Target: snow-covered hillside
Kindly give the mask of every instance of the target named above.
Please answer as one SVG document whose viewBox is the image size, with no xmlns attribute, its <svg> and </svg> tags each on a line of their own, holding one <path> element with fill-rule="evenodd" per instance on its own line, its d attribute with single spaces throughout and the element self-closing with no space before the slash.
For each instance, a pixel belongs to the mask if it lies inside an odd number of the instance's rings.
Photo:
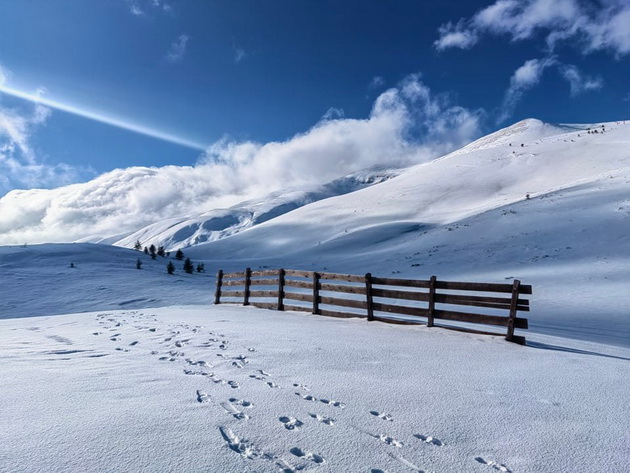
<svg viewBox="0 0 630 473">
<path fill-rule="evenodd" d="M 459 151 L 432 162 L 414 167 L 387 182 L 346 195 L 316 202 L 229 238 L 189 249 L 194 258 L 222 259 L 228 269 L 252 265 L 317 268 L 356 273 L 393 273 L 426 279 L 433 274 L 443 278 L 482 281 L 498 281 L 515 277 L 534 285 L 535 295 L 530 319 L 533 330 L 626 345 L 630 339 L 630 294 L 627 290 L 630 279 L 630 124 L 614 123 L 553 128 L 535 120 L 527 120 L 469 145 L 467 152 Z M 597 134 L 586 132 L 588 127 L 599 130 Z"/>
<path fill-rule="evenodd" d="M 145 246 L 153 244 L 164 247 L 168 250 L 184 248 L 206 242 L 218 240 L 238 233 L 253 226 L 275 218 L 290 211 L 313 202 L 334 196 L 346 194 L 388 180 L 401 172 L 394 169 L 371 169 L 350 174 L 327 184 L 308 190 L 287 189 L 283 191 L 275 192 L 262 198 L 243 202 L 226 209 L 217 209 L 205 212 L 198 216 L 163 220 L 157 222 L 130 234 L 121 239 L 109 236 L 102 239 L 87 238 L 81 241 L 114 243 L 114 245 L 133 248 L 138 240 Z"/>
</svg>

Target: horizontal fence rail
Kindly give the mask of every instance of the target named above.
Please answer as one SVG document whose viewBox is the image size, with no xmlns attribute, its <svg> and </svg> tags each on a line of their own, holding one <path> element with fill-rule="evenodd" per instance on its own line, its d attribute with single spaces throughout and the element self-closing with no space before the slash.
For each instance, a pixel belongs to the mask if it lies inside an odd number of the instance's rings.
<svg viewBox="0 0 630 473">
<path fill-rule="evenodd" d="M 530 312 L 529 299 L 521 296 L 532 294 L 532 285 L 522 285 L 518 279 L 509 284 L 439 281 L 434 275 L 428 280 L 385 278 L 373 277 L 369 272 L 365 276 L 288 269 L 268 270 L 252 270 L 248 268 L 242 272 L 225 273 L 219 269 L 216 281 L 215 304 L 226 303 L 249 305 L 262 308 L 285 311 L 304 311 L 320 315 L 345 318 L 362 317 L 368 320 L 400 324 L 436 326 L 436 320 L 441 321 L 498 326 L 506 328 L 506 340 L 524 345 L 526 338 L 514 334 L 515 329 L 528 329 L 528 319 L 516 316 L 518 312 Z M 440 327 L 477 333 L 497 335 L 498 333 L 478 330 L 467 327 L 439 324 Z"/>
</svg>

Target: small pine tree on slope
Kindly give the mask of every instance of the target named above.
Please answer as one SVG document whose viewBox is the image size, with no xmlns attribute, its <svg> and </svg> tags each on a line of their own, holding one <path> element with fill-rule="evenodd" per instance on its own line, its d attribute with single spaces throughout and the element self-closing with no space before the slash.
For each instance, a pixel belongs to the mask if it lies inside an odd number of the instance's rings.
<svg viewBox="0 0 630 473">
<path fill-rule="evenodd" d="M 194 269 L 193 263 L 191 262 L 190 258 L 186 258 L 186 259 L 183 266 L 184 271 L 189 274 L 192 274 Z"/>
</svg>

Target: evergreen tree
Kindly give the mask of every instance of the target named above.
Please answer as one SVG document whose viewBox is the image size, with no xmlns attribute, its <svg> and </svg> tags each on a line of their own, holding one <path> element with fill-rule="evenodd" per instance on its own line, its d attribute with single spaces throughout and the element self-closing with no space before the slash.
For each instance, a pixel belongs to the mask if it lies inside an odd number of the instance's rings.
<svg viewBox="0 0 630 473">
<path fill-rule="evenodd" d="M 170 275 L 174 274 L 175 268 L 175 267 L 172 262 L 169 262 L 167 266 L 167 273 Z"/>
<path fill-rule="evenodd" d="M 198 273 L 205 272 L 204 265 L 203 263 L 199 263 L 196 268 L 196 270 Z"/>
<path fill-rule="evenodd" d="M 149 248 L 149 252 L 153 260 L 154 258 L 155 260 L 156 252 L 156 248 L 154 244 L 150 244 L 152 245 Z"/>
<path fill-rule="evenodd" d="M 186 259 L 183 266 L 184 271 L 189 274 L 192 274 L 194 269 L 193 263 L 191 262 L 190 258 L 186 258 Z"/>
<path fill-rule="evenodd" d="M 140 251 L 142 251 L 142 245 L 140 241 L 138 240 L 137 240 L 134 246 L 134 249 Z"/>
<path fill-rule="evenodd" d="M 159 246 L 157 250 L 157 255 L 163 257 L 165 256 L 165 250 L 163 246 Z"/>
<path fill-rule="evenodd" d="M 148 247 L 145 246 L 144 249 L 144 253 L 148 255 L 149 253 Z"/>
<path fill-rule="evenodd" d="M 142 269 L 142 262 L 139 257 L 136 262 L 136 269 Z"/>
<path fill-rule="evenodd" d="M 184 253 L 180 250 L 182 249 L 178 249 L 176 253 L 175 258 L 178 260 L 182 260 L 184 257 Z"/>
</svg>

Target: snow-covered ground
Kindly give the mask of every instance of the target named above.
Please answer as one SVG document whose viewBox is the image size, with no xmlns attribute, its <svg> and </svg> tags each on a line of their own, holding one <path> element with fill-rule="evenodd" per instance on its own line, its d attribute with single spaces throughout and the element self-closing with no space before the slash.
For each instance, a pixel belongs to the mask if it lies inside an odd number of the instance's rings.
<svg viewBox="0 0 630 473">
<path fill-rule="evenodd" d="M 184 274 L 178 261 L 175 276 L 166 274 L 166 259 L 119 247 L 86 243 L 0 246 L 0 472 L 169 472 L 285 472 L 307 471 L 354 472 L 622 472 L 629 465 L 630 380 L 630 124 L 619 122 L 589 126 L 606 132 L 586 133 L 587 125 L 553 126 L 529 119 L 488 136 L 438 160 L 402 170 L 399 176 L 352 193 L 331 189 L 331 199 L 282 192 L 269 202 L 250 202 L 225 214 L 244 217 L 234 226 L 213 227 L 222 211 L 153 224 L 122 242 L 121 236 L 101 235 L 105 242 L 131 245 L 140 235 L 157 244 L 194 244 L 196 239 L 218 240 L 184 249 L 195 263 L 204 262 L 206 273 Z M 427 279 L 431 274 L 446 280 L 504 282 L 517 278 L 533 287 L 527 347 L 507 343 L 501 338 L 430 329 L 212 304 L 216 270 L 242 270 L 246 268 L 289 268 Z"/>
<path fill-rule="evenodd" d="M 540 336 L 530 336 L 530 347 L 517 346 L 498 338 L 420 327 L 408 327 L 249 308 L 204 305 L 0 320 L 0 407 L 0 471 L 7 472 L 343 472 L 597 472 L 626 471 L 630 458 L 627 447 L 630 443 L 628 391 L 630 350 Z"/>
</svg>

